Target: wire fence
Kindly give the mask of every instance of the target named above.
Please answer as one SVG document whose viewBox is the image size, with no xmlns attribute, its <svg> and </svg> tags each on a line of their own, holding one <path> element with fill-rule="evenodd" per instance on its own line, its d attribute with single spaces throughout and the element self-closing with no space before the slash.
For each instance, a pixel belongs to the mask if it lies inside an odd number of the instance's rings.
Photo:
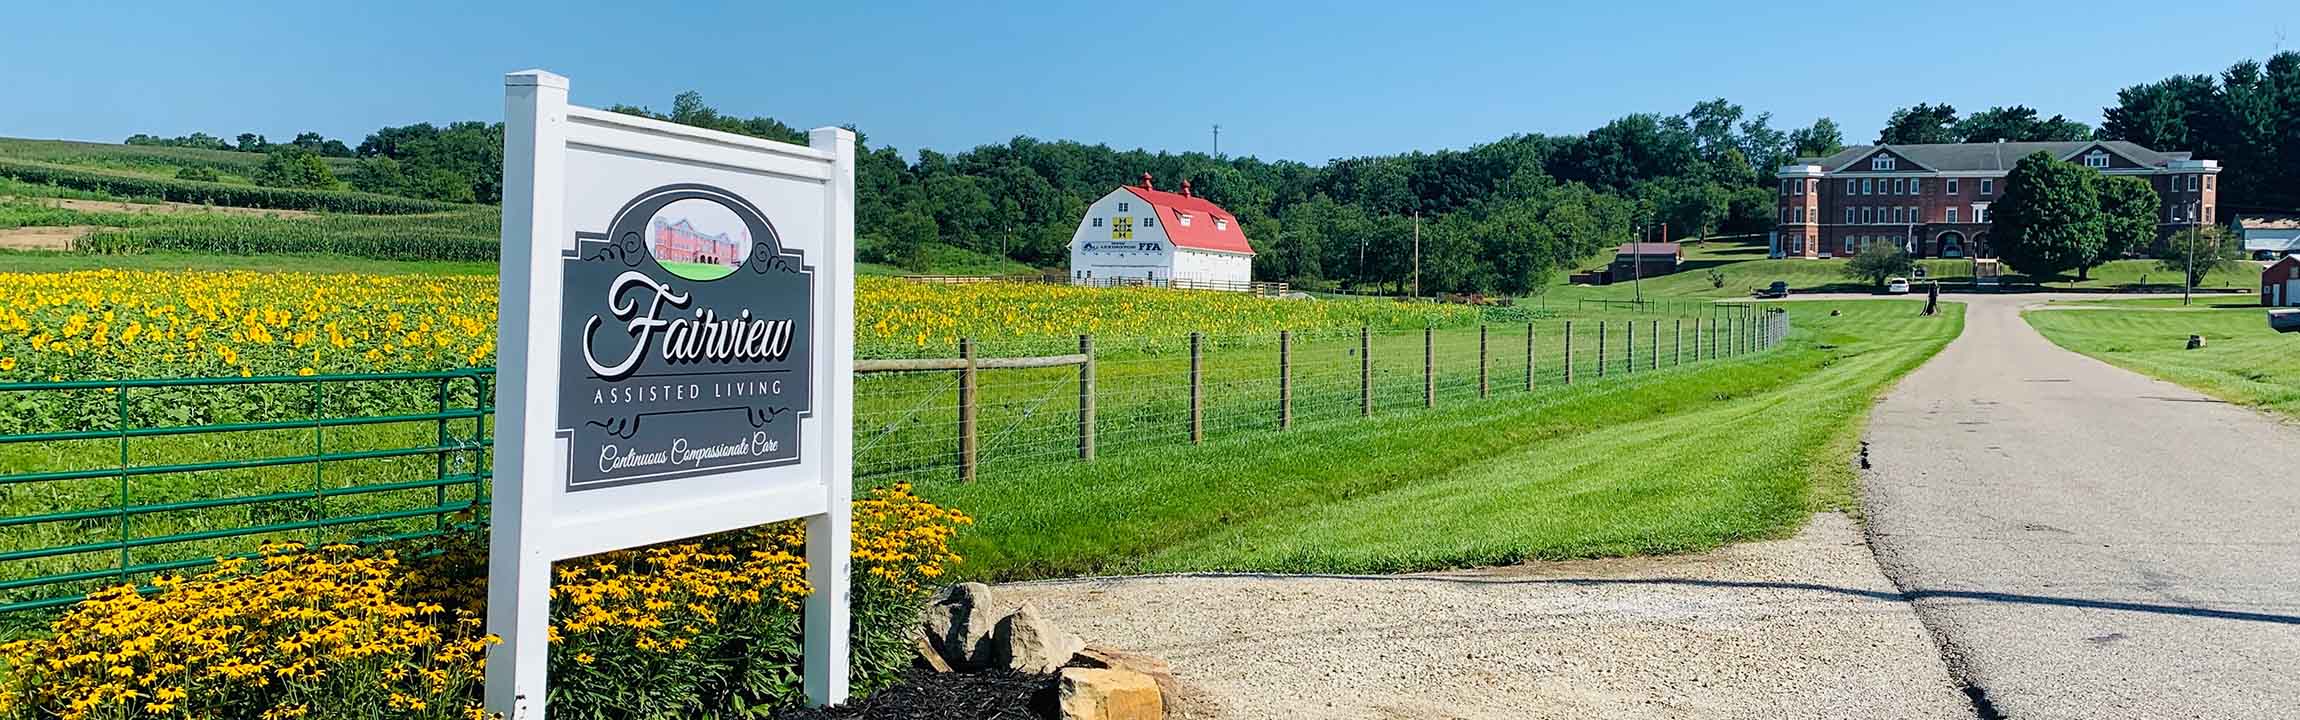
<svg viewBox="0 0 2300 720">
<path fill-rule="evenodd" d="M 1133 338 L 1117 346 L 1083 335 L 1062 354 L 1050 354 L 1043 340 L 962 340 L 960 357 L 882 365 L 858 362 L 855 465 L 859 483 L 951 479 L 970 482 L 988 472 L 1156 445 L 1202 443 L 1244 433 L 1280 431 L 1300 426 L 1608 380 L 1762 351 L 1779 343 L 1789 332 L 1786 314 L 1776 309 L 1734 305 L 1692 314 L 1621 319 L 1561 320 L 1408 331 L 1277 332 L 1250 336 L 1213 336 L 1187 332 L 1164 338 Z"/>
<path fill-rule="evenodd" d="M 489 497 L 493 370 L 475 368 L 442 372 L 296 377 L 118 380 L 0 385 L 0 406 L 10 410 L 0 428 L 0 612 L 62 606 L 104 585 L 146 584 L 157 574 L 184 571 L 279 540 L 311 543 L 404 541 L 476 526 Z M 949 358 L 858 358 L 853 462 L 859 486 L 911 481 L 996 481 L 995 473 L 1157 446 L 1202 443 L 1616 379 L 1754 353 L 1778 344 L 1791 329 L 1779 309 L 1720 305 L 1676 315 L 1611 316 L 1407 331 L 1350 330 L 1221 336 L 1184 332 L 1165 337 L 968 340 Z"/>
</svg>

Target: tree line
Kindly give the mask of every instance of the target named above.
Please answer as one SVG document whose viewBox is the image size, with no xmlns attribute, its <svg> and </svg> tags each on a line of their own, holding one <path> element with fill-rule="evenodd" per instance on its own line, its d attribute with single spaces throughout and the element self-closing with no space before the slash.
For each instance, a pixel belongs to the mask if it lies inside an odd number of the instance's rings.
<svg viewBox="0 0 2300 720">
<path fill-rule="evenodd" d="M 1153 152 L 1021 137 L 952 154 L 922 148 L 913 159 L 858 132 L 857 238 L 869 259 L 917 267 L 932 244 L 951 245 L 1047 268 L 1063 265 L 1070 237 L 1090 201 L 1149 172 L 1165 190 L 1188 180 L 1196 193 L 1231 210 L 1257 250 L 1255 277 L 1319 287 L 1400 288 L 1410 283 L 1413 227 L 1419 221 L 1422 237 L 1421 287 L 1426 291 L 1526 292 L 1607 247 L 1636 237 L 1659 238 L 1664 223 L 1671 238 L 1771 230 L 1774 222 L 1773 171 L 1793 159 L 1826 156 L 1845 147 L 1843 130 L 1827 117 L 1801 128 L 1775 128 L 1770 117 L 1721 98 L 1698 103 L 1681 114 L 1631 114 L 1579 135 L 1519 134 L 1464 149 L 1336 159 L 1320 165 L 1190 152 Z M 1962 116 L 1948 104 L 1922 103 L 1895 111 L 1877 139 L 1889 143 L 2120 139 L 2223 161 L 2223 206 L 2300 206 L 2300 53 L 2285 51 L 2262 63 L 2242 62 L 2218 76 L 2179 76 L 2121 90 L 2100 129 L 2015 104 Z M 358 161 L 341 180 L 359 190 L 454 202 L 498 203 L 501 194 L 502 124 L 457 122 L 381 128 L 348 150 Z M 689 91 L 676 97 L 667 112 L 623 104 L 610 110 L 782 141 L 805 143 L 805 132 L 773 118 L 727 115 Z M 196 134 L 182 138 L 132 137 L 131 142 L 273 152 L 260 136 L 243 135 L 235 145 Z M 305 133 L 287 145 L 325 158 L 345 144 Z"/>
</svg>

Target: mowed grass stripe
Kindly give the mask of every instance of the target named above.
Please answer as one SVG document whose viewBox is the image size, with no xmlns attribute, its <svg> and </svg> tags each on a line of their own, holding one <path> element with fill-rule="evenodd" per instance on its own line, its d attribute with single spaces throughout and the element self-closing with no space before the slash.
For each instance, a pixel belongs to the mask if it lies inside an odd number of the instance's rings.
<svg viewBox="0 0 2300 720">
<path fill-rule="evenodd" d="M 1422 411 L 1396 410 L 1366 421 L 1342 422 L 1185 448 L 1164 448 L 1107 456 L 1098 462 L 922 486 L 923 494 L 977 514 L 980 523 L 963 538 L 971 575 L 993 579 L 1155 571 L 1231 570 L 1349 572 L 1400 571 L 1559 557 L 1688 550 L 1794 530 L 1812 509 L 1850 493 L 1815 485 L 1849 481 L 1851 472 L 1824 469 L 1845 463 L 1863 411 L 1882 388 L 1939 349 L 1961 328 L 1961 307 L 1940 318 L 1920 319 L 1912 301 L 1792 305 L 1800 329 L 1777 351 L 1707 366 L 1585 381 L 1569 388 Z"/>
<path fill-rule="evenodd" d="M 2192 306 L 2180 307 L 2176 298 L 2084 303 L 2072 308 L 2031 310 L 2023 314 L 2029 324 L 2056 345 L 2133 371 L 2180 384 L 2221 399 L 2299 417 L 2300 413 L 2300 356 L 2294 350 L 2297 339 L 2274 332 L 2267 325 L 2264 311 L 2251 296 L 2198 298 Z M 2188 335 L 2204 335 L 2206 346 L 2195 350 L 2184 349 Z"/>
</svg>

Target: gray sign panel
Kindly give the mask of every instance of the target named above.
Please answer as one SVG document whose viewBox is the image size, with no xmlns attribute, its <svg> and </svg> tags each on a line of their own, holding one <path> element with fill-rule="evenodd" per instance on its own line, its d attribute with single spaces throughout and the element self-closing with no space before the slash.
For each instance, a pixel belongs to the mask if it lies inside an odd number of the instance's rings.
<svg viewBox="0 0 2300 720">
<path fill-rule="evenodd" d="M 569 492 L 799 463 L 799 420 L 810 413 L 813 272 L 797 251 L 784 251 L 773 225 L 754 205 L 728 191 L 706 185 L 680 184 L 656 188 L 630 201 L 614 215 L 607 233 L 578 233 L 576 253 L 566 258 L 559 433 L 570 438 Z"/>
</svg>

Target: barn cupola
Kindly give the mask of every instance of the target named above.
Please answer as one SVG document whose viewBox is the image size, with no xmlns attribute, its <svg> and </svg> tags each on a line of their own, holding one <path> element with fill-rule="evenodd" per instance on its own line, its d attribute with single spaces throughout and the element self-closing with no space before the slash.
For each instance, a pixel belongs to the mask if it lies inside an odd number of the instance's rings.
<svg viewBox="0 0 2300 720">
<path fill-rule="evenodd" d="M 1181 184 L 1181 194 L 1186 197 L 1194 197 L 1192 190 L 1190 181 L 1185 179 Z"/>
<path fill-rule="evenodd" d="M 1152 173 L 1144 172 L 1141 177 L 1141 187 L 1146 190 L 1154 190 Z"/>
</svg>

